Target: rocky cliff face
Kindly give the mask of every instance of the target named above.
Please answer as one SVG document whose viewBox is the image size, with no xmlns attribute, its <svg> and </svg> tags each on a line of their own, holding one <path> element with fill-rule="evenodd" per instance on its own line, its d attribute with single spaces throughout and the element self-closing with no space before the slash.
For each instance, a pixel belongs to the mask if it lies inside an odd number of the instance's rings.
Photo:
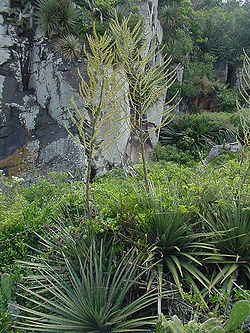
<svg viewBox="0 0 250 333">
<path fill-rule="evenodd" d="M 18 34 L 17 26 L 8 22 L 7 18 L 10 11 L 10 5 L 8 0 L 3 0 L 0 6 L 0 167 L 6 174 L 27 176 L 46 171 L 67 171 L 74 172 L 81 169 L 81 174 L 85 177 L 86 161 L 86 156 L 82 147 L 66 131 L 65 126 L 71 129 L 73 134 L 77 134 L 73 127 L 67 109 L 74 111 L 70 101 L 73 94 L 80 108 L 81 102 L 78 93 L 78 81 L 77 69 L 79 69 L 83 76 L 86 75 L 86 64 L 84 60 L 72 63 L 66 60 L 60 55 L 54 52 L 53 47 L 41 33 Z M 120 165 L 122 160 L 125 156 L 134 161 L 138 160 L 139 150 L 137 140 L 130 135 L 130 130 L 127 126 L 117 141 L 108 152 L 99 155 L 95 162 L 96 172 L 102 172 L 114 166 Z M 162 37 L 162 31 L 157 16 L 158 0 L 154 0 L 150 6 L 146 3 L 141 3 L 141 11 L 144 15 L 145 25 L 149 35 L 155 33 L 160 44 Z M 148 150 L 156 143 L 158 138 L 157 133 L 149 143 Z M 125 107 L 123 112 L 130 114 L 129 104 L 125 98 L 124 103 Z M 148 119 L 155 118 L 152 109 L 149 113 Z"/>
<path fill-rule="evenodd" d="M 49 44 L 40 34 L 26 36 L 18 35 L 15 27 L 7 22 L 9 5 L 6 0 L 0 7 L 0 20 L 1 24 L 0 31 L 0 167 L 9 175 L 26 175 L 43 170 L 72 171 L 78 169 L 85 170 L 86 156 L 81 148 L 65 129 L 63 125 L 69 125 L 67 110 L 70 105 L 70 99 L 74 91 L 77 76 L 71 66 L 53 52 Z"/>
</svg>

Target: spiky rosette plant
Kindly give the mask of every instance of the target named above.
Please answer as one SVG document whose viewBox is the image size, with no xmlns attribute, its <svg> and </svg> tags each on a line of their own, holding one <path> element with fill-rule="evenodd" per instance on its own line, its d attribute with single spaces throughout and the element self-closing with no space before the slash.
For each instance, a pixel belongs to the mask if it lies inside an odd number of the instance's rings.
<svg viewBox="0 0 250 333">
<path fill-rule="evenodd" d="M 249 287 L 250 272 L 250 268 L 249 264 L 250 260 L 250 251 L 249 247 L 250 241 L 250 228 L 249 209 L 238 203 L 237 203 L 227 207 L 221 207 L 215 211 L 210 207 L 205 219 L 207 231 L 213 231 L 213 236 L 212 241 L 219 250 L 221 254 L 220 258 L 212 256 L 207 258 L 208 261 L 215 263 L 219 266 L 219 272 L 214 278 L 211 286 L 214 286 L 219 283 L 224 285 L 229 291 L 236 280 L 238 284 L 242 284 L 246 287 Z"/>
<path fill-rule="evenodd" d="M 174 4 L 170 5 L 167 5 L 163 6 L 160 10 L 159 15 L 161 22 L 166 30 L 171 33 L 171 32 L 176 31 L 177 27 L 178 29 L 180 25 L 181 20 L 180 22 L 181 15 L 180 8 L 179 4 Z"/>
<path fill-rule="evenodd" d="M 193 217 L 191 213 L 182 214 L 181 212 L 171 211 L 166 211 L 162 208 L 159 213 L 155 214 L 149 218 L 146 224 L 147 228 L 142 232 L 146 233 L 149 245 L 155 244 L 157 247 L 165 268 L 165 272 L 176 285 L 181 295 L 183 296 L 183 288 L 186 282 L 189 282 L 193 289 L 200 297 L 202 301 L 206 304 L 202 294 L 202 288 L 204 288 L 204 295 L 210 287 L 210 281 L 204 274 L 202 269 L 203 265 L 203 259 L 212 254 L 216 257 L 217 256 L 215 247 L 204 240 L 211 238 L 212 234 L 210 232 L 204 233 L 197 231 L 197 222 L 193 222 Z"/>
<path fill-rule="evenodd" d="M 37 9 L 36 13 L 38 25 L 41 27 L 45 35 L 49 36 L 54 33 L 55 34 L 60 33 L 63 31 L 71 31 L 76 24 L 79 14 L 78 10 L 74 3 L 70 0 L 37 0 L 36 5 Z"/>
<path fill-rule="evenodd" d="M 65 57 L 66 58 L 70 60 L 78 59 L 81 57 L 82 49 L 82 44 L 78 38 L 71 34 L 69 34 L 65 36 L 59 39 L 58 39 L 56 47 L 58 51 L 62 53 Z"/>
<path fill-rule="evenodd" d="M 147 332 L 151 331 L 155 321 L 155 316 L 141 317 L 140 311 L 155 303 L 158 295 L 154 292 L 149 292 L 135 298 L 128 297 L 140 278 L 152 265 L 145 266 L 141 260 L 141 256 L 137 255 L 135 249 L 131 250 L 119 261 L 112 250 L 107 258 L 103 244 L 97 247 L 93 238 L 88 255 L 83 258 L 79 252 L 77 258 L 78 265 L 72 263 L 62 250 L 58 249 L 61 253 L 57 262 L 46 258 L 43 263 L 23 263 L 34 272 L 27 279 L 30 284 L 20 285 L 22 293 L 18 295 L 29 301 L 29 306 L 19 306 L 22 313 L 18 318 L 15 327 L 29 331 L 52 332 L 89 332 Z M 162 293 L 164 297 L 168 293 Z"/>
</svg>

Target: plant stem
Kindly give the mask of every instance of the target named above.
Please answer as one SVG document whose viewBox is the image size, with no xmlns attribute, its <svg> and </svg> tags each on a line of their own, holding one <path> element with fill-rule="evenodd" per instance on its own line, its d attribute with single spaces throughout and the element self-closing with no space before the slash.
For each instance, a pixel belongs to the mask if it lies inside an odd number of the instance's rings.
<svg viewBox="0 0 250 333">
<path fill-rule="evenodd" d="M 149 193 L 150 191 L 148 175 L 146 163 L 145 150 L 144 146 L 144 142 L 142 142 L 144 141 L 140 142 L 140 146 L 142 161 L 143 167 L 144 181 L 145 179 L 146 192 Z"/>
<path fill-rule="evenodd" d="M 91 172 L 92 168 L 91 163 L 92 165 L 92 159 L 91 155 L 93 155 L 93 151 L 90 151 L 90 155 L 88 159 L 87 170 L 86 188 L 86 200 L 87 214 L 90 220 L 92 218 L 92 214 L 90 206 L 90 190 Z"/>
<path fill-rule="evenodd" d="M 97 122 L 101 116 L 101 106 L 103 98 L 104 83 L 105 77 L 104 79 L 104 75 L 102 75 L 101 87 L 100 98 L 96 112 L 95 116 L 93 118 L 93 124 L 91 133 L 90 148 L 88 159 L 87 171 L 86 188 L 86 200 L 87 214 L 89 219 L 92 219 L 92 211 L 90 205 L 90 182 L 91 180 L 92 162 L 95 151 L 95 144 L 93 139 L 96 133 L 96 126 Z"/>
</svg>

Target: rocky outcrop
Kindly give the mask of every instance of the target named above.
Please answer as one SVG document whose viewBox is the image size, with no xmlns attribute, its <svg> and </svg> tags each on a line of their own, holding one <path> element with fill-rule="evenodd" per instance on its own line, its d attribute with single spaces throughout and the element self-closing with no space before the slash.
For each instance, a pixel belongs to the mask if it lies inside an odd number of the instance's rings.
<svg viewBox="0 0 250 333">
<path fill-rule="evenodd" d="M 73 136 L 78 134 L 67 111 L 75 112 L 70 100 L 73 95 L 79 109 L 84 110 L 78 91 L 79 81 L 77 72 L 78 68 L 85 79 L 86 77 L 86 60 L 71 62 L 66 60 L 54 51 L 53 45 L 38 31 L 19 31 L 22 17 L 29 14 L 19 14 L 16 22 L 10 23 L 10 0 L 1 0 L 0 7 L 0 168 L 8 175 L 21 175 L 50 170 L 75 172 L 75 170 L 81 170 L 84 178 L 86 167 L 86 155 L 82 146 L 66 131 L 67 127 Z M 108 151 L 101 151 L 95 158 L 93 168 L 98 174 L 121 164 L 123 160 L 130 160 L 135 163 L 139 161 L 140 151 L 138 138 L 130 132 L 130 128 L 127 121 L 120 129 L 116 136 L 116 141 L 112 143 Z M 148 49 L 155 40 L 160 46 L 163 36 L 163 31 L 158 18 L 158 0 L 143 0 L 138 3 L 144 20 L 145 29 L 149 38 Z M 146 129 L 155 129 L 161 122 L 161 116 L 166 96 L 164 93 L 156 104 L 149 108 L 147 115 Z M 227 82 L 230 73 L 227 62 L 218 62 L 216 71 L 218 79 L 222 82 Z M 131 111 L 126 93 L 122 92 L 124 96 L 124 102 L 118 119 L 129 117 Z M 146 154 L 158 143 L 159 130 L 154 132 L 147 141 L 145 146 Z M 175 109 L 176 113 L 189 111 L 186 103 L 184 99 Z M 200 99 L 200 107 L 206 109 L 212 109 L 211 100 L 206 98 L 204 101 Z M 183 67 L 179 66 L 177 73 L 177 80 L 181 85 L 183 74 Z M 236 85 L 238 85 L 241 77 L 240 69 L 236 74 Z M 162 55 L 158 54 L 153 61 L 160 61 Z M 98 139 L 102 141 L 102 131 Z M 33 12 L 30 7 L 28 13 Z M 28 21 L 31 25 L 31 16 Z"/>
<path fill-rule="evenodd" d="M 158 18 L 158 0 L 153 0 L 150 4 L 147 2 L 141 4 L 141 12 L 144 18 L 144 25 L 147 32 L 148 30 L 148 37 L 151 42 L 148 45 L 148 49 L 145 50 L 145 54 L 147 53 L 149 48 L 150 48 L 150 44 L 155 42 L 159 45 L 161 45 L 163 37 L 163 31 L 162 27 Z M 163 114 L 164 110 L 163 104 L 165 103 L 166 93 L 164 93 L 159 99 L 156 104 L 152 105 L 149 109 L 147 113 L 148 126 L 159 126 L 162 120 L 161 114 Z M 150 141 L 147 145 L 154 147 L 158 141 L 159 135 L 159 130 L 150 136 Z M 154 61 L 161 61 L 162 57 L 161 52 Z"/>
<path fill-rule="evenodd" d="M 219 62 L 218 60 L 215 67 L 216 69 L 215 74 L 216 72 L 216 78 L 221 82 L 225 84 L 227 83 L 228 75 L 228 62 L 219 60 Z"/>
<path fill-rule="evenodd" d="M 238 142 L 235 142 L 231 143 L 225 143 L 221 145 L 217 145 L 213 146 L 205 160 L 205 166 L 217 157 L 224 151 L 222 150 L 226 150 L 234 153 L 240 150 L 241 148 L 241 144 Z"/>
<path fill-rule="evenodd" d="M 18 35 L 18 29 L 6 20 L 9 10 L 9 2 L 4 0 L 0 9 L 0 141 L 0 167 L 9 175 L 26 175 L 48 171 L 69 171 L 82 170 L 82 175 L 85 176 L 86 164 L 86 157 L 83 147 L 69 135 L 65 128 L 69 128 L 72 135 L 78 135 L 73 125 L 68 110 L 74 113 L 74 108 L 70 101 L 73 94 L 77 106 L 83 110 L 82 102 L 78 92 L 79 79 L 77 74 L 78 69 L 86 79 L 86 60 L 71 62 L 66 60 L 54 51 L 53 47 L 47 39 L 38 31 Z M 137 140 L 131 135 L 129 126 L 127 121 L 120 129 L 116 136 L 116 140 L 110 147 L 108 151 L 101 152 L 95 157 L 93 169 L 98 173 L 119 165 L 125 156 L 135 162 L 139 160 L 139 148 Z M 157 17 L 158 0 L 153 0 L 150 6 L 148 2 L 141 2 L 141 11 L 144 17 L 146 29 L 150 37 L 155 34 L 156 41 L 161 43 L 163 33 Z M 159 108 L 152 107 L 148 113 L 148 126 L 157 126 L 161 120 L 155 112 L 161 113 L 161 106 L 166 98 L 164 94 L 158 103 Z M 130 115 L 130 109 L 127 95 L 123 91 L 124 99 L 123 107 L 118 118 L 124 119 Z M 148 142 L 146 149 L 148 151 L 158 142 L 158 132 Z M 100 132 L 99 140 L 102 140 Z"/>
<path fill-rule="evenodd" d="M 43 171 L 73 171 L 79 169 L 85 170 L 86 164 L 86 157 L 82 149 L 65 129 L 64 125 L 69 125 L 67 111 L 67 107 L 70 107 L 70 98 L 74 90 L 63 77 L 67 75 L 67 63 L 49 51 L 49 47 L 42 36 L 29 37 L 18 36 L 14 27 L 5 20 L 9 10 L 7 0 L 0 10 L 0 64 L 0 167 L 9 175 L 29 175 Z"/>
</svg>

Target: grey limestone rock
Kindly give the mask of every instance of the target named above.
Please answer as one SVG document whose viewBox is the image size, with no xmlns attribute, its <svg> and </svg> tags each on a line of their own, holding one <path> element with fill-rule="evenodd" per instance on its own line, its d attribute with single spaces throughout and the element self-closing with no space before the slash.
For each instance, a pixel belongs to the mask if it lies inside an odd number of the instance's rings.
<svg viewBox="0 0 250 333">
<path fill-rule="evenodd" d="M 72 109 L 70 99 L 75 90 L 76 84 L 75 75 L 76 69 L 72 76 L 72 87 L 68 81 L 69 74 L 64 72 L 72 67 L 60 57 L 54 54 L 53 49 L 38 31 L 34 37 L 31 33 L 28 37 L 18 35 L 14 26 L 4 19 L 10 10 L 10 5 L 9 1 L 2 0 L 0 6 L 0 19 L 0 130 L 0 167 L 8 176 L 23 176 L 30 177 L 33 172 L 39 173 L 50 170 L 63 171 L 82 169 L 82 176 L 85 176 L 86 158 L 85 152 L 73 138 L 69 137 L 64 125 L 72 126 L 68 120 L 67 106 Z"/>
<path fill-rule="evenodd" d="M 234 153 L 240 150 L 241 148 L 241 147 L 240 143 L 236 142 L 232 142 L 234 143 L 225 143 L 221 145 L 216 145 L 213 147 L 212 148 L 209 153 L 205 160 L 205 164 L 207 165 L 209 163 L 217 157 L 222 153 L 223 149 L 230 151 Z"/>
<path fill-rule="evenodd" d="M 216 65 L 216 74 L 217 80 L 218 78 L 221 82 L 225 83 L 227 82 L 228 74 L 228 62 L 224 61 L 218 61 Z"/>
<path fill-rule="evenodd" d="M 163 31 L 162 27 L 158 18 L 158 0 L 152 0 L 150 4 L 144 1 L 139 3 L 140 11 L 143 18 L 145 27 L 146 35 L 149 39 L 149 42 L 144 52 L 145 56 L 150 48 L 151 44 L 154 40 L 160 45 L 162 41 L 163 35 Z M 158 127 L 162 120 L 162 113 L 164 112 L 163 105 L 165 102 L 166 96 L 165 92 L 158 100 L 155 104 L 150 106 L 147 111 L 147 126 L 150 130 Z M 139 141 L 132 133 L 127 142 L 125 153 L 125 159 L 133 162 L 131 163 L 138 163 L 140 155 Z M 145 145 L 146 156 L 148 156 L 150 151 L 157 144 L 159 137 L 159 129 L 150 136 Z M 162 55 L 159 53 L 152 64 L 153 65 L 158 61 L 162 61 Z"/>
</svg>

